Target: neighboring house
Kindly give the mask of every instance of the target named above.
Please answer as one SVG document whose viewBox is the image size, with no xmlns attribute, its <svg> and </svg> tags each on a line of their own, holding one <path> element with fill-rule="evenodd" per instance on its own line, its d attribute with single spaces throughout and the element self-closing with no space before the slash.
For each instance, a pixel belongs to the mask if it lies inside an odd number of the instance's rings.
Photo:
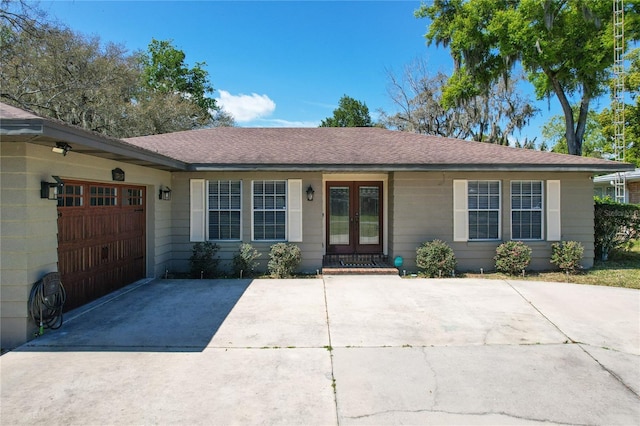
<svg viewBox="0 0 640 426">
<path fill-rule="evenodd" d="M 493 269 L 495 249 L 501 242 L 513 239 L 526 241 L 533 251 L 532 269 L 550 269 L 551 242 L 574 239 L 585 245 L 584 267 L 593 265 L 593 174 L 632 169 L 629 164 L 372 128 L 216 128 L 120 140 L 108 138 L 0 103 L 0 170 L 1 234 L 2 348 L 12 347 L 31 338 L 36 325 L 29 320 L 27 302 L 31 286 L 47 272 L 59 270 L 69 295 L 68 310 L 144 277 L 162 277 L 168 272 L 187 271 L 191 250 L 195 241 L 215 241 L 223 265 L 228 265 L 242 242 L 249 242 L 262 253 L 262 269 L 266 269 L 269 248 L 274 242 L 287 241 L 299 245 L 302 251 L 301 271 L 314 273 L 323 268 L 323 258 L 358 255 L 405 259 L 402 269 L 415 272 L 415 249 L 423 242 L 438 238 L 448 243 L 456 254 L 459 270 Z"/>
<path fill-rule="evenodd" d="M 636 168 L 635 170 L 624 172 L 623 173 L 625 181 L 625 203 L 640 204 L 640 168 Z M 614 183 L 616 179 L 616 173 L 613 173 L 600 176 L 594 177 L 594 194 L 599 197 L 608 197 L 615 201 L 615 188 Z"/>
</svg>

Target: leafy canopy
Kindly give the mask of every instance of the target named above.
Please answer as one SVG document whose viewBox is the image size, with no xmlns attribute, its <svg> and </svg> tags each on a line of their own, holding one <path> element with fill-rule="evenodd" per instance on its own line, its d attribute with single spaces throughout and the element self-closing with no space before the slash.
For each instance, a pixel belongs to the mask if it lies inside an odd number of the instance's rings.
<svg viewBox="0 0 640 426">
<path fill-rule="evenodd" d="M 415 13 L 417 18 L 429 18 L 431 22 L 425 36 L 428 42 L 449 47 L 456 68 L 449 80 L 443 96 L 445 103 L 450 106 L 464 100 L 487 92 L 492 83 L 500 79 L 506 80 L 520 63 L 535 88 L 538 98 L 556 96 L 562 106 L 565 122 L 565 130 L 569 153 L 580 156 L 590 100 L 604 92 L 613 57 L 612 4 L 609 0 L 435 0 L 431 4 L 423 3 Z M 638 3 L 625 4 L 625 40 L 636 40 L 640 31 L 638 20 Z M 578 118 L 574 119 L 571 97 L 576 97 L 579 107 Z"/>
<path fill-rule="evenodd" d="M 344 95 L 339 102 L 339 107 L 333 111 L 333 116 L 321 121 L 320 127 L 370 127 L 374 125 L 370 116 L 368 107 L 359 101 L 346 95 Z"/>
<path fill-rule="evenodd" d="M 217 107 L 215 100 L 208 96 L 214 91 L 202 62 L 190 68 L 185 64 L 185 53 L 175 48 L 170 41 L 152 41 L 147 52 L 129 53 L 123 46 L 110 43 L 104 43 L 97 37 L 89 37 L 65 27 L 48 21 L 46 15 L 31 2 L 0 0 L 0 97 L 3 101 L 46 117 L 50 117 L 113 137 L 128 137 L 186 130 L 206 126 L 234 126 L 233 118 Z"/>
<path fill-rule="evenodd" d="M 625 122 L 624 128 L 625 134 L 625 162 L 633 163 L 636 167 L 640 167 L 640 47 L 632 50 L 625 56 L 630 65 L 625 74 L 624 86 L 627 92 L 630 93 L 631 103 L 625 104 L 624 118 Z M 613 140 L 615 131 L 613 123 L 613 114 L 611 108 L 605 108 L 598 116 L 598 120 L 602 127 L 603 133 L 609 142 Z"/>
<path fill-rule="evenodd" d="M 197 62 L 194 67 L 190 68 L 185 64 L 186 53 L 173 46 L 171 41 L 160 41 L 153 38 L 148 47 L 148 51 L 140 56 L 140 60 L 143 66 L 142 79 L 144 87 L 153 91 L 164 93 L 176 93 L 185 94 L 192 97 L 197 105 L 205 112 L 218 110 L 215 99 L 206 96 L 212 94 L 214 90 L 209 81 L 207 71 L 203 68 L 207 64 L 203 62 Z"/>
</svg>

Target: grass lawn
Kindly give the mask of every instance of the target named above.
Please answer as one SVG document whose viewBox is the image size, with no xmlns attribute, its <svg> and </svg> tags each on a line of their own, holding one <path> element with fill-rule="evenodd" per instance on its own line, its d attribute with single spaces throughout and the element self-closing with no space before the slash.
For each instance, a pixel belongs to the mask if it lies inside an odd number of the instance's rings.
<svg viewBox="0 0 640 426">
<path fill-rule="evenodd" d="M 634 247 L 628 251 L 617 251 L 610 253 L 609 260 L 605 262 L 597 260 L 592 268 L 588 270 L 582 271 L 575 275 L 567 275 L 561 272 L 527 272 L 525 277 L 519 276 L 511 276 L 504 274 L 492 272 L 481 275 L 476 273 L 467 273 L 462 276 L 473 278 L 502 279 L 521 279 L 533 281 L 565 282 L 581 284 L 599 285 L 640 289 L 640 241 L 636 241 Z"/>
</svg>

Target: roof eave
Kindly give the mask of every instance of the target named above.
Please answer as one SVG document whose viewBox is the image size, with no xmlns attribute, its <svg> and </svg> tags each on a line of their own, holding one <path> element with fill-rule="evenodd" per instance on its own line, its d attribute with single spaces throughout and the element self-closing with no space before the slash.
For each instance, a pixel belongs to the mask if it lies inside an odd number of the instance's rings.
<svg viewBox="0 0 640 426">
<path fill-rule="evenodd" d="M 86 147 L 107 152 L 113 154 L 127 157 L 161 166 L 183 171 L 188 169 L 188 165 L 182 161 L 168 157 L 164 155 L 147 150 L 119 140 L 106 137 L 89 132 L 90 138 L 83 129 L 78 129 L 53 122 L 47 122 L 44 130 L 48 136 L 59 138 L 70 143 L 77 143 Z"/>
<path fill-rule="evenodd" d="M 188 171 L 280 171 L 303 172 L 350 172 L 382 172 L 405 171 L 449 171 L 482 172 L 490 171 L 503 172 L 584 172 L 594 173 L 633 170 L 633 165 L 620 163 L 589 165 L 569 164 L 562 165 L 538 164 L 235 164 L 193 163 L 188 166 Z"/>
<path fill-rule="evenodd" d="M 45 119 L 2 119 L 0 125 L 0 135 L 5 138 L 13 136 L 20 137 L 27 137 L 28 142 L 47 144 L 39 138 L 42 137 L 69 143 L 84 148 L 72 151 L 100 157 L 102 153 L 110 154 L 126 162 L 126 159 L 130 159 L 132 163 L 169 170 L 184 171 L 188 169 L 188 165 L 184 162 L 122 141 L 118 139 L 111 138 L 73 126 Z"/>
</svg>

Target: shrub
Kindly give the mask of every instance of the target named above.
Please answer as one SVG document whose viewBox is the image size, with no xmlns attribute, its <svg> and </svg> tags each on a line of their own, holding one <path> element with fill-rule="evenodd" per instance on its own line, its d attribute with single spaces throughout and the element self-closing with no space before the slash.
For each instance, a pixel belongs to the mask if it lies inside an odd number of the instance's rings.
<svg viewBox="0 0 640 426">
<path fill-rule="evenodd" d="M 258 265 L 257 259 L 262 255 L 250 244 L 244 243 L 240 245 L 239 252 L 234 255 L 232 265 L 235 276 L 253 276 Z"/>
<path fill-rule="evenodd" d="M 299 247 L 293 244 L 282 243 L 278 243 L 271 246 L 270 255 L 269 253 L 270 259 L 268 263 L 268 270 L 271 276 L 278 278 L 282 278 L 291 277 L 301 261 L 301 252 Z"/>
<path fill-rule="evenodd" d="M 563 271 L 567 273 L 573 273 L 582 268 L 581 262 L 585 248 L 578 242 L 574 241 L 564 241 L 560 243 L 552 243 L 552 250 L 551 263 L 559 267 Z"/>
<path fill-rule="evenodd" d="M 453 250 L 445 242 L 436 239 L 430 242 L 426 242 L 416 249 L 416 264 L 421 271 L 431 277 L 440 276 L 452 276 L 455 270 L 457 262 Z"/>
<path fill-rule="evenodd" d="M 624 204 L 613 201 L 609 199 L 603 199 L 595 198 L 594 218 L 595 250 L 598 257 L 603 260 L 607 260 L 610 251 L 616 248 L 625 247 L 632 239 L 637 238 L 640 233 L 640 205 Z"/>
<path fill-rule="evenodd" d="M 216 244 L 209 242 L 198 242 L 193 245 L 192 254 L 189 260 L 190 264 L 190 274 L 192 278 L 212 278 L 216 277 L 219 260 L 213 256 L 218 252 L 219 248 Z"/>
<path fill-rule="evenodd" d="M 510 241 L 502 243 L 502 244 L 496 248 L 495 267 L 498 272 L 506 273 L 512 275 L 518 275 L 529 266 L 531 259 L 531 248 L 521 241 Z"/>
</svg>

